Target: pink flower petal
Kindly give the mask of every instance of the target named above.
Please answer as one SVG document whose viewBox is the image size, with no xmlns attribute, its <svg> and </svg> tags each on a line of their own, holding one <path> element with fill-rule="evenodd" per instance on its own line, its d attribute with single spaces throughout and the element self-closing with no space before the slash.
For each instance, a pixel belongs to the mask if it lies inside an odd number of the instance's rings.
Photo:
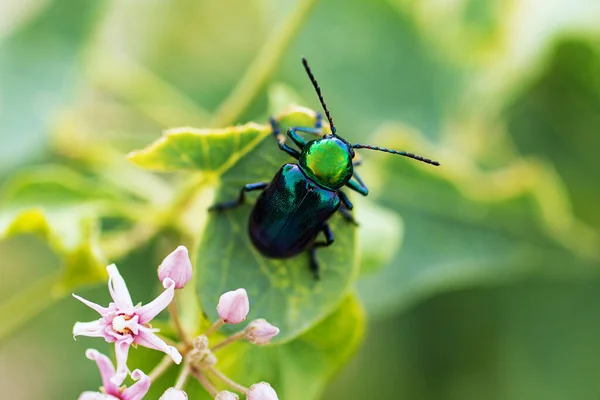
<svg viewBox="0 0 600 400">
<path fill-rule="evenodd" d="M 129 370 L 126 364 L 128 355 L 129 348 L 133 340 L 131 337 L 129 337 L 123 340 L 115 342 L 115 352 L 117 363 L 117 369 L 116 374 L 109 380 L 119 386 L 124 380 L 128 374 Z"/>
<path fill-rule="evenodd" d="M 150 378 L 146 375 L 140 370 L 136 368 L 131 375 L 132 379 L 136 380 L 137 382 L 122 392 L 121 397 L 122 400 L 141 400 L 145 396 L 149 389 L 150 385 Z"/>
<path fill-rule="evenodd" d="M 217 306 L 217 311 L 220 318 L 227 323 L 232 324 L 236 324 L 244 321 L 249 311 L 249 301 L 246 290 L 242 288 L 232 291 L 227 292 L 221 295 Z"/>
<path fill-rule="evenodd" d="M 247 326 L 246 331 L 246 338 L 250 343 L 259 345 L 263 345 L 268 343 L 274 336 L 278 335 L 280 331 L 279 329 L 268 322 L 264 319 L 258 319 L 253 321 Z"/>
<path fill-rule="evenodd" d="M 102 319 L 88 322 L 75 322 L 73 329 L 73 337 L 76 338 L 77 336 L 100 337 L 105 337 L 104 330 L 105 326 L 102 322 Z"/>
<path fill-rule="evenodd" d="M 147 328 L 141 326 L 138 334 L 135 338 L 135 343 L 149 348 L 158 350 L 163 352 L 171 357 L 176 364 L 181 363 L 182 359 L 181 355 L 175 347 L 167 345 L 167 344 L 150 330 Z"/>
<path fill-rule="evenodd" d="M 251 386 L 248 391 L 247 396 L 247 400 L 278 400 L 277 394 L 273 388 L 266 382 L 261 382 Z"/>
<path fill-rule="evenodd" d="M 110 379 L 115 375 L 115 370 L 111 360 L 108 357 L 94 349 L 88 349 L 85 354 L 88 359 L 95 361 L 97 365 L 100 372 L 103 385 L 105 392 L 110 395 L 119 396 L 120 392 L 120 386 L 124 379 L 119 382 L 114 382 Z"/>
<path fill-rule="evenodd" d="M 167 389 L 164 393 L 159 399 L 160 400 L 187 400 L 188 398 L 187 394 L 183 391 L 172 387 Z"/>
<path fill-rule="evenodd" d="M 168 278 L 172 279 L 175 283 L 175 289 L 181 289 L 188 283 L 192 276 L 193 270 L 191 262 L 189 257 L 187 248 L 184 246 L 179 246 L 173 252 L 166 256 L 158 268 L 158 276 L 161 282 Z"/>
<path fill-rule="evenodd" d="M 136 314 L 139 315 L 139 324 L 145 324 L 152 320 L 155 316 L 167 307 L 172 301 L 174 296 L 175 284 L 173 280 L 167 277 L 163 282 L 163 286 L 167 289 L 162 293 L 155 299 L 151 302 L 143 306 L 136 310 Z"/>
<path fill-rule="evenodd" d="M 100 314 L 103 315 L 107 314 L 109 312 L 109 308 L 106 308 L 100 305 L 85 299 L 77 295 L 73 294 L 72 295 L 72 296 L 80 301 Z"/>
<path fill-rule="evenodd" d="M 239 396 L 237 394 L 227 391 L 220 391 L 215 398 L 215 400 L 239 400 Z"/>
<path fill-rule="evenodd" d="M 118 398 L 110 395 L 104 394 L 97 392 L 92 392 L 88 391 L 83 393 L 78 397 L 78 400 L 121 400 Z"/>
<path fill-rule="evenodd" d="M 109 287 L 110 294 L 115 303 L 120 310 L 126 312 L 129 310 L 133 309 L 133 303 L 125 282 L 114 263 L 106 267 L 109 275 L 108 289 Z"/>
</svg>

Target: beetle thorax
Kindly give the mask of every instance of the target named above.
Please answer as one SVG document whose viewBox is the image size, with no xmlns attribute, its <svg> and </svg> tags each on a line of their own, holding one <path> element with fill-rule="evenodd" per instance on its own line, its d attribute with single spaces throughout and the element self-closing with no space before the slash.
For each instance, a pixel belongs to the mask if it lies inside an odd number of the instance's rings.
<svg viewBox="0 0 600 400">
<path fill-rule="evenodd" d="M 351 178 L 353 173 L 352 156 L 347 144 L 338 138 L 333 137 L 314 140 L 308 143 L 302 152 L 299 159 L 299 166 L 307 176 L 323 187 L 334 190 L 338 189 L 345 185 Z"/>
</svg>

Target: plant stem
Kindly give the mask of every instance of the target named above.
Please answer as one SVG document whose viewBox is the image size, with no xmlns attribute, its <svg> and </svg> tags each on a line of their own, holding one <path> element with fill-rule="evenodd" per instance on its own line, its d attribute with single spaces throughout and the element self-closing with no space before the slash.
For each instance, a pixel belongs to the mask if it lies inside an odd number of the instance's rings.
<svg viewBox="0 0 600 400">
<path fill-rule="evenodd" d="M 237 383 L 212 366 L 207 369 L 211 372 L 219 379 L 228 385 L 236 391 L 241 392 L 239 393 L 247 394 L 248 390 L 249 389 Z"/>
<path fill-rule="evenodd" d="M 209 126 L 214 127 L 220 127 L 232 124 L 236 121 L 254 99 L 259 91 L 273 74 L 287 46 L 296 35 L 317 0 L 299 0 L 299 4 L 282 23 L 279 28 L 274 30 L 249 67 L 242 78 L 228 98 L 222 103 L 213 116 Z"/>
<path fill-rule="evenodd" d="M 187 346 L 185 347 L 192 348 L 192 343 L 180 320 L 176 304 L 176 296 L 173 300 L 168 306 L 171 317 L 177 331 L 179 335 L 180 340 Z"/>
<path fill-rule="evenodd" d="M 186 359 L 183 365 L 181 372 L 174 387 L 176 388 L 174 389 L 182 389 L 190 373 L 190 366 Z"/>
<path fill-rule="evenodd" d="M 213 352 L 222 348 L 231 343 L 244 338 L 246 333 L 244 329 L 241 331 L 236 333 L 227 338 L 210 349 L 213 351 Z"/>
<path fill-rule="evenodd" d="M 218 394 L 218 390 L 216 388 L 207 378 L 202 372 L 192 367 L 191 372 L 197 379 L 200 383 L 213 398 Z"/>
<path fill-rule="evenodd" d="M 163 358 L 154 368 L 148 375 L 148 376 L 152 382 L 153 381 L 159 377 L 171 366 L 172 362 L 172 361 L 171 357 L 167 355 L 163 357 Z"/>
<path fill-rule="evenodd" d="M 225 322 L 221 319 L 219 319 L 209 328 L 203 333 L 206 337 L 207 336 L 219 329 L 219 328 L 225 324 Z"/>
</svg>

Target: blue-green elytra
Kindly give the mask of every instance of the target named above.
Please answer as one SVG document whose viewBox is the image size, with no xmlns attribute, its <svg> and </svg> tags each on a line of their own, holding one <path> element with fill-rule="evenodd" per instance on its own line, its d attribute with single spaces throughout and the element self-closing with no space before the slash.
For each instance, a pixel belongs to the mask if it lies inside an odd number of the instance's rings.
<svg viewBox="0 0 600 400">
<path fill-rule="evenodd" d="M 221 211 L 241 205 L 244 201 L 246 192 L 262 190 L 252 210 L 249 220 L 248 233 L 253 244 L 266 258 L 289 258 L 308 250 L 310 260 L 310 267 L 316 279 L 319 279 L 319 266 L 315 252 L 317 248 L 330 246 L 334 241 L 334 236 L 327 221 L 338 211 L 350 223 L 357 224 L 351 213 L 353 206 L 342 188 L 346 187 L 366 196 L 369 190 L 354 169 L 359 163 L 353 160 L 355 156 L 355 149 L 365 149 L 376 150 L 412 158 L 432 165 L 439 166 L 438 162 L 409 153 L 363 144 L 351 144 L 336 133 L 336 128 L 324 100 L 319 86 L 311 71 L 305 58 L 301 58 L 303 65 L 315 89 L 331 128 L 331 134 L 322 135 L 322 116 L 317 114 L 315 128 L 295 127 L 288 130 L 287 135 L 298 149 L 287 145 L 276 121 L 271 117 L 272 131 L 280 149 L 296 159 L 298 163 L 289 163 L 282 166 L 271 181 L 247 184 L 241 189 L 239 197 L 235 200 L 213 205 L 210 211 Z M 317 139 L 306 141 L 298 132 L 321 136 Z M 325 240 L 316 240 L 322 231 Z"/>
</svg>

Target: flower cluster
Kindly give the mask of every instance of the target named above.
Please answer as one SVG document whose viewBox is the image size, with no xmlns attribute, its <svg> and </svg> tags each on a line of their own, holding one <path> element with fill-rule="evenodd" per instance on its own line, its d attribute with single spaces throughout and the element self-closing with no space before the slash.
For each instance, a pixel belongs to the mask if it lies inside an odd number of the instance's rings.
<svg viewBox="0 0 600 400">
<path fill-rule="evenodd" d="M 87 336 L 104 338 L 106 342 L 115 343 L 116 368 L 108 357 L 93 349 L 86 350 L 86 357 L 96 362 L 102 379 L 102 386 L 99 392 L 86 391 L 80 395 L 79 400 L 142 400 L 147 393 L 153 380 L 160 376 L 172 363 L 183 364 L 179 377 L 175 385 L 165 391 L 159 400 L 183 400 L 189 398 L 182 389 L 189 376 L 194 376 L 205 389 L 216 399 L 222 400 L 239 399 L 238 395 L 229 391 L 219 391 L 207 377 L 208 372 L 236 391 L 246 395 L 248 400 L 277 400 L 277 394 L 267 382 L 258 383 L 247 388 L 233 381 L 214 367 L 217 361 L 214 351 L 242 338 L 253 344 L 264 345 L 279 333 L 279 329 L 262 319 L 251 321 L 245 328 L 211 347 L 207 337 L 225 324 L 238 324 L 245 320 L 249 312 L 249 300 L 245 289 L 238 289 L 225 293 L 220 297 L 217 308 L 219 319 L 203 334 L 190 340 L 180 323 L 174 303 L 176 290 L 184 287 L 192 277 L 192 266 L 186 247 L 180 246 L 163 260 L 158 269 L 158 275 L 164 290 L 157 298 L 145 305 L 134 305 L 125 282 L 114 263 L 106 268 L 109 276 L 108 287 L 112 300 L 106 308 L 74 294 L 74 297 L 100 314 L 100 318 L 90 322 L 76 322 L 73 328 L 73 336 Z M 147 375 L 139 369 L 131 371 L 127 365 L 127 359 L 131 346 L 142 346 L 163 352 L 167 356 Z M 168 307 L 181 342 L 173 346 L 166 343 L 150 324 L 153 318 Z M 136 382 L 129 387 L 122 386 L 128 375 Z"/>
</svg>

